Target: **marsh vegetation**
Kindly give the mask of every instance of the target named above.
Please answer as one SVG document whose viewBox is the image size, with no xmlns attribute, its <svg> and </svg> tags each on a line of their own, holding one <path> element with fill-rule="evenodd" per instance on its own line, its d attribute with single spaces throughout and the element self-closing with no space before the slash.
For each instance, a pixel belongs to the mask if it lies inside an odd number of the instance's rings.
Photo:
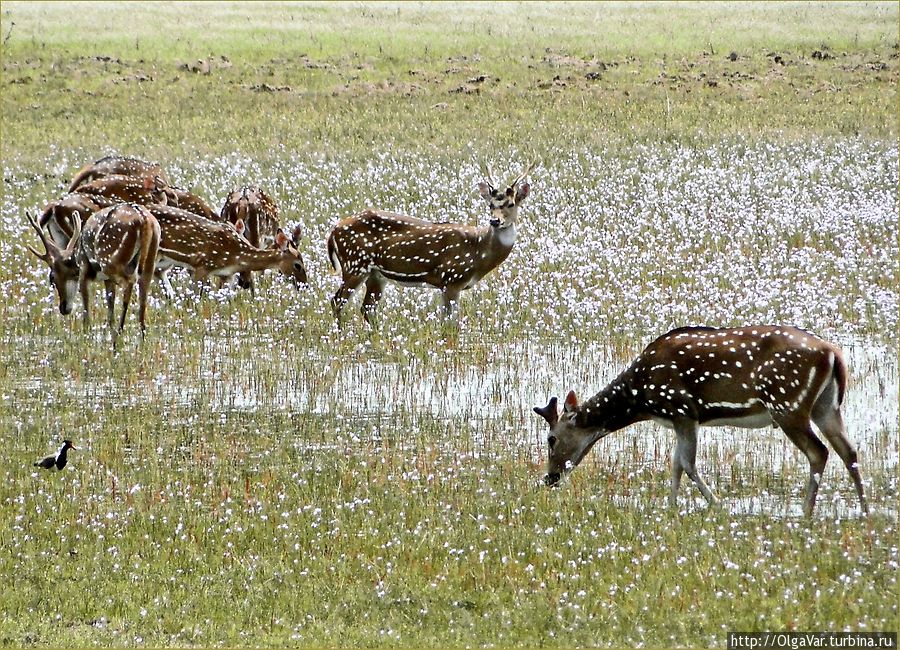
<svg viewBox="0 0 900 650">
<path fill-rule="evenodd" d="M 728 630 L 897 630 L 898 290 L 897 4 L 644 4 L 214 4 L 97 5 L 3 2 L 2 189 L 0 208 L 0 441 L 4 454 L 0 511 L 0 643 L 6 645 L 649 646 L 723 646 Z M 844 347 L 852 378 L 844 410 L 873 513 L 861 518 L 847 474 L 832 453 L 813 519 L 800 517 L 807 462 L 779 430 L 703 429 L 698 461 L 724 505 L 709 509 L 696 490 L 684 484 L 677 510 L 666 505 L 672 435 L 653 424 L 636 426 L 605 439 L 560 490 L 542 488 L 546 428 L 530 409 L 573 387 L 585 397 L 601 389 L 655 336 L 679 324 L 733 326 L 766 322 L 803 327 Z M 219 206 L 232 188 L 254 182 L 272 194 L 288 227 L 299 223 L 309 284 L 298 290 L 273 272 L 259 279 L 255 296 L 231 286 L 201 294 L 187 275 L 173 277 L 177 295 L 169 302 L 154 283 L 145 341 L 132 320 L 114 354 L 102 327 L 83 335 L 77 316 L 60 316 L 43 267 L 22 245 L 35 239 L 24 217 L 63 193 L 77 168 L 112 151 L 160 162 L 174 182 Z M 477 190 L 481 161 L 511 177 L 529 160 L 539 160 L 510 258 L 461 299 L 458 323 L 444 323 L 434 290 L 388 288 L 371 331 L 355 313 L 339 330 L 327 306 L 339 283 L 325 258 L 325 237 L 338 219 L 371 206 L 433 220 L 483 224 L 488 216 Z M 77 444 L 64 471 L 51 476 L 31 466 L 66 438 Z"/>
</svg>

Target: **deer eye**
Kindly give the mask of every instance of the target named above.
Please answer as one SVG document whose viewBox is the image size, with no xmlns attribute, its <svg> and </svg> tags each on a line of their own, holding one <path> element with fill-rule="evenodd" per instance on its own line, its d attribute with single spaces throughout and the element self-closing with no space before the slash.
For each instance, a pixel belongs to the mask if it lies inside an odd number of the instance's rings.
<svg viewBox="0 0 900 650">
<path fill-rule="evenodd" d="M 293 266 L 296 271 L 302 271 L 303 267 L 302 263 L 298 261 L 299 262 L 294 262 Z"/>
<path fill-rule="evenodd" d="M 557 441 L 556 437 L 552 435 L 549 435 L 547 441 L 550 448 L 552 450 L 554 446 Z"/>
</svg>

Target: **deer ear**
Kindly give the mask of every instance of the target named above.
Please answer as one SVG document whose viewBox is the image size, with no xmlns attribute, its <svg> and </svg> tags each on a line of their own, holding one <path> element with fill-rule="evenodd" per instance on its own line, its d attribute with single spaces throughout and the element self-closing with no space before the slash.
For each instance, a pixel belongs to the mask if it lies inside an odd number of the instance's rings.
<svg viewBox="0 0 900 650">
<path fill-rule="evenodd" d="M 572 390 L 570 390 L 566 397 L 564 405 L 564 410 L 567 412 L 573 411 L 577 408 L 578 404 L 577 398 L 575 392 Z"/>
<path fill-rule="evenodd" d="M 534 407 L 533 411 L 547 421 L 551 428 L 555 426 L 558 420 L 557 401 L 557 397 L 551 397 L 548 403 L 545 407 Z"/>
<path fill-rule="evenodd" d="M 515 204 L 518 205 L 522 203 L 526 199 L 530 192 L 530 184 L 526 183 L 522 183 L 518 188 L 515 195 Z"/>
<path fill-rule="evenodd" d="M 295 247 L 298 247 L 302 236 L 302 228 L 300 224 L 295 226 L 292 235 L 292 241 Z"/>
<path fill-rule="evenodd" d="M 287 246 L 290 240 L 283 230 L 279 229 L 276 234 L 275 238 L 275 242 L 276 246 L 279 250 L 284 250 Z"/>
<path fill-rule="evenodd" d="M 481 197 L 485 200 L 489 202 L 491 201 L 492 193 L 492 188 L 489 184 L 484 182 L 480 182 L 478 186 Z"/>
</svg>

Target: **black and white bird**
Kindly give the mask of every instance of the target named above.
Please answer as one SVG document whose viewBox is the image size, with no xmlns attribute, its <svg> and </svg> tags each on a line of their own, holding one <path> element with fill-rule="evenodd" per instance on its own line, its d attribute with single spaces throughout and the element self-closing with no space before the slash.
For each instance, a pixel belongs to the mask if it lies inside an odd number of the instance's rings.
<svg viewBox="0 0 900 650">
<path fill-rule="evenodd" d="M 77 450 L 70 440 L 64 440 L 62 445 L 57 453 L 47 456 L 39 461 L 35 462 L 34 465 L 43 469 L 54 470 L 62 470 L 66 465 L 68 461 L 67 457 L 67 453 L 69 449 Z"/>
</svg>

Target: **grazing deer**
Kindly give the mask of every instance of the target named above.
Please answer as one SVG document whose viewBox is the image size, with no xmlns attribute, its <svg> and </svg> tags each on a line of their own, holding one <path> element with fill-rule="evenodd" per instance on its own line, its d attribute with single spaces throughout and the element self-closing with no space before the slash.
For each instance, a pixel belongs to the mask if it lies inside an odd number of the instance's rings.
<svg viewBox="0 0 900 650">
<path fill-rule="evenodd" d="M 114 200 L 145 205 L 154 204 L 166 204 L 168 184 L 158 177 L 137 177 L 117 175 L 103 177 L 77 187 L 79 193 Z"/>
<path fill-rule="evenodd" d="M 430 285 L 441 291 L 445 316 L 450 316 L 461 292 L 470 288 L 504 261 L 512 250 L 516 236 L 515 224 L 519 208 L 529 194 L 530 184 L 522 182 L 532 170 L 532 164 L 505 187 L 496 187 L 489 170 L 485 169 L 487 181 L 479 183 L 479 192 L 488 204 L 491 214 L 489 225 L 480 227 L 449 223 L 433 223 L 406 216 L 378 210 L 369 210 L 339 221 L 327 239 L 328 256 L 333 268 L 342 276 L 342 284 L 331 300 L 333 311 L 339 323 L 341 312 L 353 291 L 362 283 L 366 282 L 366 292 L 362 306 L 363 317 L 369 325 L 387 281 L 406 286 Z"/>
<path fill-rule="evenodd" d="M 228 277 L 235 273 L 276 268 L 297 285 L 307 283 L 307 276 L 301 255 L 291 239 L 281 229 L 276 233 L 274 249 L 260 249 L 251 245 L 242 234 L 245 225 L 240 220 L 236 227 L 229 223 L 211 221 L 189 212 L 168 206 L 146 206 L 159 223 L 162 234 L 159 250 L 158 266 L 164 269 L 179 266 L 190 268 L 196 278 L 202 280 L 209 276 Z"/>
<path fill-rule="evenodd" d="M 145 178 L 146 177 L 152 178 L 157 177 L 167 184 L 168 181 L 166 175 L 159 164 L 147 162 L 133 158 L 117 156 L 107 156 L 79 170 L 70 185 L 68 192 L 75 192 L 81 185 L 106 176 L 118 175 Z"/>
<path fill-rule="evenodd" d="M 827 448 L 812 431 L 813 422 L 843 461 L 856 487 L 862 510 L 868 512 L 855 449 L 846 437 L 841 410 L 847 383 L 847 371 L 839 348 L 797 328 L 785 326 L 754 326 L 732 329 L 689 327 L 672 330 L 649 344 L 639 357 L 604 389 L 580 406 L 573 391 L 569 391 L 561 413 L 557 413 L 557 399 L 553 397 L 546 406 L 533 408 L 550 425 L 548 471 L 544 483 L 555 486 L 563 474 L 574 469 L 598 440 L 613 432 L 640 421 L 652 420 L 675 430 L 677 441 L 673 455 L 670 502 L 675 505 L 682 474 L 686 472 L 710 504 L 717 500 L 698 473 L 695 463 L 698 428 L 725 425 L 747 428 L 777 426 L 809 458 L 810 474 L 805 503 L 805 515 L 811 516 L 828 455 Z"/>
<path fill-rule="evenodd" d="M 59 297 L 59 309 L 62 314 L 71 313 L 76 283 L 82 298 L 84 311 L 84 327 L 87 332 L 90 326 L 89 282 L 97 279 L 104 280 L 109 323 L 115 348 L 118 334 L 123 328 L 134 284 L 138 283 L 139 299 L 139 318 L 142 335 L 146 332 L 146 308 L 149 286 L 153 277 L 160 237 L 160 227 L 153 215 L 142 205 L 120 203 L 94 213 L 82 226 L 80 218 L 76 217 L 72 236 L 66 248 L 62 250 L 46 237 L 42 229 L 29 213 L 27 218 L 38 234 L 45 248 L 45 253 L 41 254 L 29 246 L 29 250 L 47 263 L 51 270 L 51 278 Z M 124 287 L 122 312 L 118 327 L 114 328 L 114 311 L 117 285 Z"/>
<path fill-rule="evenodd" d="M 276 203 L 262 190 L 256 186 L 245 186 L 231 192 L 226 199 L 220 213 L 221 220 L 235 224 L 242 220 L 245 225 L 246 229 L 244 234 L 249 242 L 257 248 L 268 248 L 274 242 L 275 236 L 280 227 L 278 219 L 279 210 Z M 239 275 L 239 286 L 255 291 L 251 274 L 246 272 Z M 299 245 L 299 230 L 295 229 L 294 245 Z"/>
</svg>

